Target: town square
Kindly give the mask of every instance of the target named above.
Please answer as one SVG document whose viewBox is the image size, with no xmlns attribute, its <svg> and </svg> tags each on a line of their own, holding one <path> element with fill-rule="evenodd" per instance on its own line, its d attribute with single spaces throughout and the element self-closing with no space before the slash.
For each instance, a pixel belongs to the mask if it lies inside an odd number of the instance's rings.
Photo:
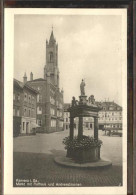
<svg viewBox="0 0 136 195">
<path fill-rule="evenodd" d="M 63 138 L 70 133 L 66 130 L 62 132 L 57 132 L 50 134 L 38 134 L 35 136 L 24 136 L 14 138 L 14 178 L 15 176 L 14 184 L 16 187 L 16 179 L 38 179 L 42 183 L 55 183 L 53 184 L 60 183 L 63 187 L 63 184 L 67 186 L 76 186 L 78 183 L 81 186 L 117 186 L 122 185 L 122 152 L 121 148 L 122 142 L 122 137 L 116 136 L 105 136 L 105 133 L 102 131 L 99 132 L 100 138 L 103 142 L 101 154 L 102 157 L 110 159 L 112 162 L 112 166 L 108 168 L 104 169 L 83 169 L 75 168 L 60 166 L 54 162 L 54 157 L 57 156 L 66 155 L 66 151 L 62 142 Z M 85 134 L 88 135 L 92 133 L 91 131 L 85 129 Z M 75 133 L 77 135 L 77 129 Z"/>
</svg>

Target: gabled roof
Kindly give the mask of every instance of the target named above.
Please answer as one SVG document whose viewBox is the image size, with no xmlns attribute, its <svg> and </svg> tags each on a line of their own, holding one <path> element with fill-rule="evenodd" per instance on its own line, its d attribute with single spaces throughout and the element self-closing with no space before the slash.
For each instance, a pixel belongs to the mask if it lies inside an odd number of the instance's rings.
<svg viewBox="0 0 136 195">
<path fill-rule="evenodd" d="M 16 79 L 14 79 L 14 85 L 15 85 L 21 88 L 22 90 L 24 86 L 24 84 Z"/>
<path fill-rule="evenodd" d="M 19 81 L 16 79 L 14 79 L 14 86 L 18 86 L 19 88 L 23 90 L 25 87 L 30 90 L 34 92 L 35 93 L 39 93 L 39 92 L 28 85 L 27 82 L 25 85 L 23 82 Z"/>
</svg>

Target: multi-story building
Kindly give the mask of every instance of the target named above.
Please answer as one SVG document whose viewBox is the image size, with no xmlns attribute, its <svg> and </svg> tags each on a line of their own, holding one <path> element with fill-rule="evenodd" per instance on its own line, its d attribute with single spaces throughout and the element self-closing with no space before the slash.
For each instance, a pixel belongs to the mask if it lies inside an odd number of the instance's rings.
<svg viewBox="0 0 136 195">
<path fill-rule="evenodd" d="M 21 82 L 15 79 L 14 79 L 13 83 L 14 87 L 13 96 L 13 132 L 14 136 L 16 136 L 20 134 L 29 134 L 33 133 L 33 129 L 36 125 L 36 104 L 37 94 L 38 92 L 26 84 L 25 80 L 25 76 L 24 78 L 24 83 Z"/>
<path fill-rule="evenodd" d="M 63 90 L 60 91 L 59 86 L 59 78 L 58 57 L 58 45 L 54 37 L 53 30 L 52 30 L 49 41 L 46 40 L 46 64 L 44 68 L 44 78 L 33 79 L 33 74 L 31 71 L 30 77 L 30 81 L 27 81 L 27 84 L 38 91 L 39 93 L 37 97 L 37 124 L 40 126 L 39 131 L 41 131 L 47 133 L 64 130 L 63 129 L 63 114 L 64 116 L 63 107 Z"/>
<path fill-rule="evenodd" d="M 96 104 L 101 104 L 102 108 L 103 109 L 99 111 L 99 119 L 98 117 L 99 125 L 99 129 L 104 130 L 122 130 L 122 107 L 117 104 L 113 102 L 105 102 L 99 103 L 101 102 L 96 102 Z M 64 104 L 64 130 L 70 129 L 69 128 L 70 121 L 69 118 L 70 116 L 68 111 L 67 110 L 70 106 L 70 104 L 66 103 L 68 104 Z M 84 129 L 93 129 L 94 127 L 94 123 L 93 118 L 89 117 L 84 117 L 83 119 L 83 123 Z M 74 118 L 75 128 L 78 128 L 78 118 Z"/>
<path fill-rule="evenodd" d="M 99 117 L 98 122 L 99 120 L 99 128 L 105 130 L 122 130 L 122 107 L 117 104 L 114 102 L 103 102 L 102 104 L 102 108 L 103 108 L 99 113 Z"/>
</svg>

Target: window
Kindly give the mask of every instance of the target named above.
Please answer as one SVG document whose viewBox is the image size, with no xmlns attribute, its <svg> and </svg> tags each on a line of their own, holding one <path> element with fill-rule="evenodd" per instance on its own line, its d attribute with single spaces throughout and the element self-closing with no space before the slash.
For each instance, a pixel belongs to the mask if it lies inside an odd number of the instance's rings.
<svg viewBox="0 0 136 195">
<path fill-rule="evenodd" d="M 39 102 L 40 98 L 39 97 L 39 93 L 37 96 L 37 102 Z"/>
<path fill-rule="evenodd" d="M 39 95 L 39 102 L 42 102 L 42 95 Z"/>
<path fill-rule="evenodd" d="M 27 109 L 25 107 L 24 112 L 24 116 L 28 115 L 27 114 Z"/>
<path fill-rule="evenodd" d="M 57 120 L 53 119 L 51 121 L 51 127 L 56 127 L 56 121 Z"/>
<path fill-rule="evenodd" d="M 13 100 L 15 100 L 15 94 L 13 94 Z"/>
<path fill-rule="evenodd" d="M 42 120 L 38 120 L 38 125 L 41 126 L 42 126 Z"/>
<path fill-rule="evenodd" d="M 49 55 L 49 61 L 52 62 L 53 62 L 53 52 L 50 52 Z"/>
<path fill-rule="evenodd" d="M 109 107 L 109 110 L 114 110 L 114 107 Z"/>
<path fill-rule="evenodd" d="M 52 107 L 50 110 L 51 115 L 55 115 L 55 111 Z"/>
<path fill-rule="evenodd" d="M 50 103 L 54 105 L 55 105 L 55 101 L 53 97 L 50 96 Z"/>
<path fill-rule="evenodd" d="M 60 111 L 59 116 L 62 117 L 62 112 L 61 113 Z"/>
<path fill-rule="evenodd" d="M 29 103 L 31 103 L 31 96 L 29 94 Z"/>
<path fill-rule="evenodd" d="M 27 94 L 25 93 L 24 97 L 24 101 L 27 101 Z"/>
<path fill-rule="evenodd" d="M 34 117 L 34 109 L 32 109 L 31 112 L 31 117 Z"/>
<path fill-rule="evenodd" d="M 19 102 L 20 98 L 20 94 L 17 95 L 17 99 Z"/>
<path fill-rule="evenodd" d="M 38 106 L 37 109 L 37 114 L 42 114 L 42 108 Z"/>
<path fill-rule="evenodd" d="M 20 116 L 20 111 L 21 110 L 17 109 L 17 116 Z"/>
<path fill-rule="evenodd" d="M 31 115 L 31 110 L 29 108 L 29 118 Z"/>
<path fill-rule="evenodd" d="M 68 122 L 68 118 L 66 118 L 66 122 Z"/>
<path fill-rule="evenodd" d="M 33 96 L 32 97 L 31 99 L 33 100 L 31 100 L 33 105 L 35 102 L 35 100 Z"/>
</svg>

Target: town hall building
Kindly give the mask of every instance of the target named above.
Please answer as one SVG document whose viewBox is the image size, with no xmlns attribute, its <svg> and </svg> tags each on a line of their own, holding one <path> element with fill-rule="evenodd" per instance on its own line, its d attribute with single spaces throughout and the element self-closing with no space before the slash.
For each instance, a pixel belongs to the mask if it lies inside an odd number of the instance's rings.
<svg viewBox="0 0 136 195">
<path fill-rule="evenodd" d="M 60 90 L 59 85 L 59 78 L 58 57 L 58 45 L 54 37 L 53 30 L 52 30 L 49 41 L 47 39 L 46 42 L 46 64 L 44 68 L 43 73 L 44 77 L 43 78 L 33 79 L 33 74 L 31 71 L 30 76 L 30 81 L 27 81 L 27 84 L 39 92 L 37 96 L 37 118 L 38 130 L 42 132 L 48 133 L 52 132 L 61 131 L 63 130 L 63 117 L 64 113 L 63 108 L 64 103 L 63 100 L 63 90 Z"/>
</svg>

